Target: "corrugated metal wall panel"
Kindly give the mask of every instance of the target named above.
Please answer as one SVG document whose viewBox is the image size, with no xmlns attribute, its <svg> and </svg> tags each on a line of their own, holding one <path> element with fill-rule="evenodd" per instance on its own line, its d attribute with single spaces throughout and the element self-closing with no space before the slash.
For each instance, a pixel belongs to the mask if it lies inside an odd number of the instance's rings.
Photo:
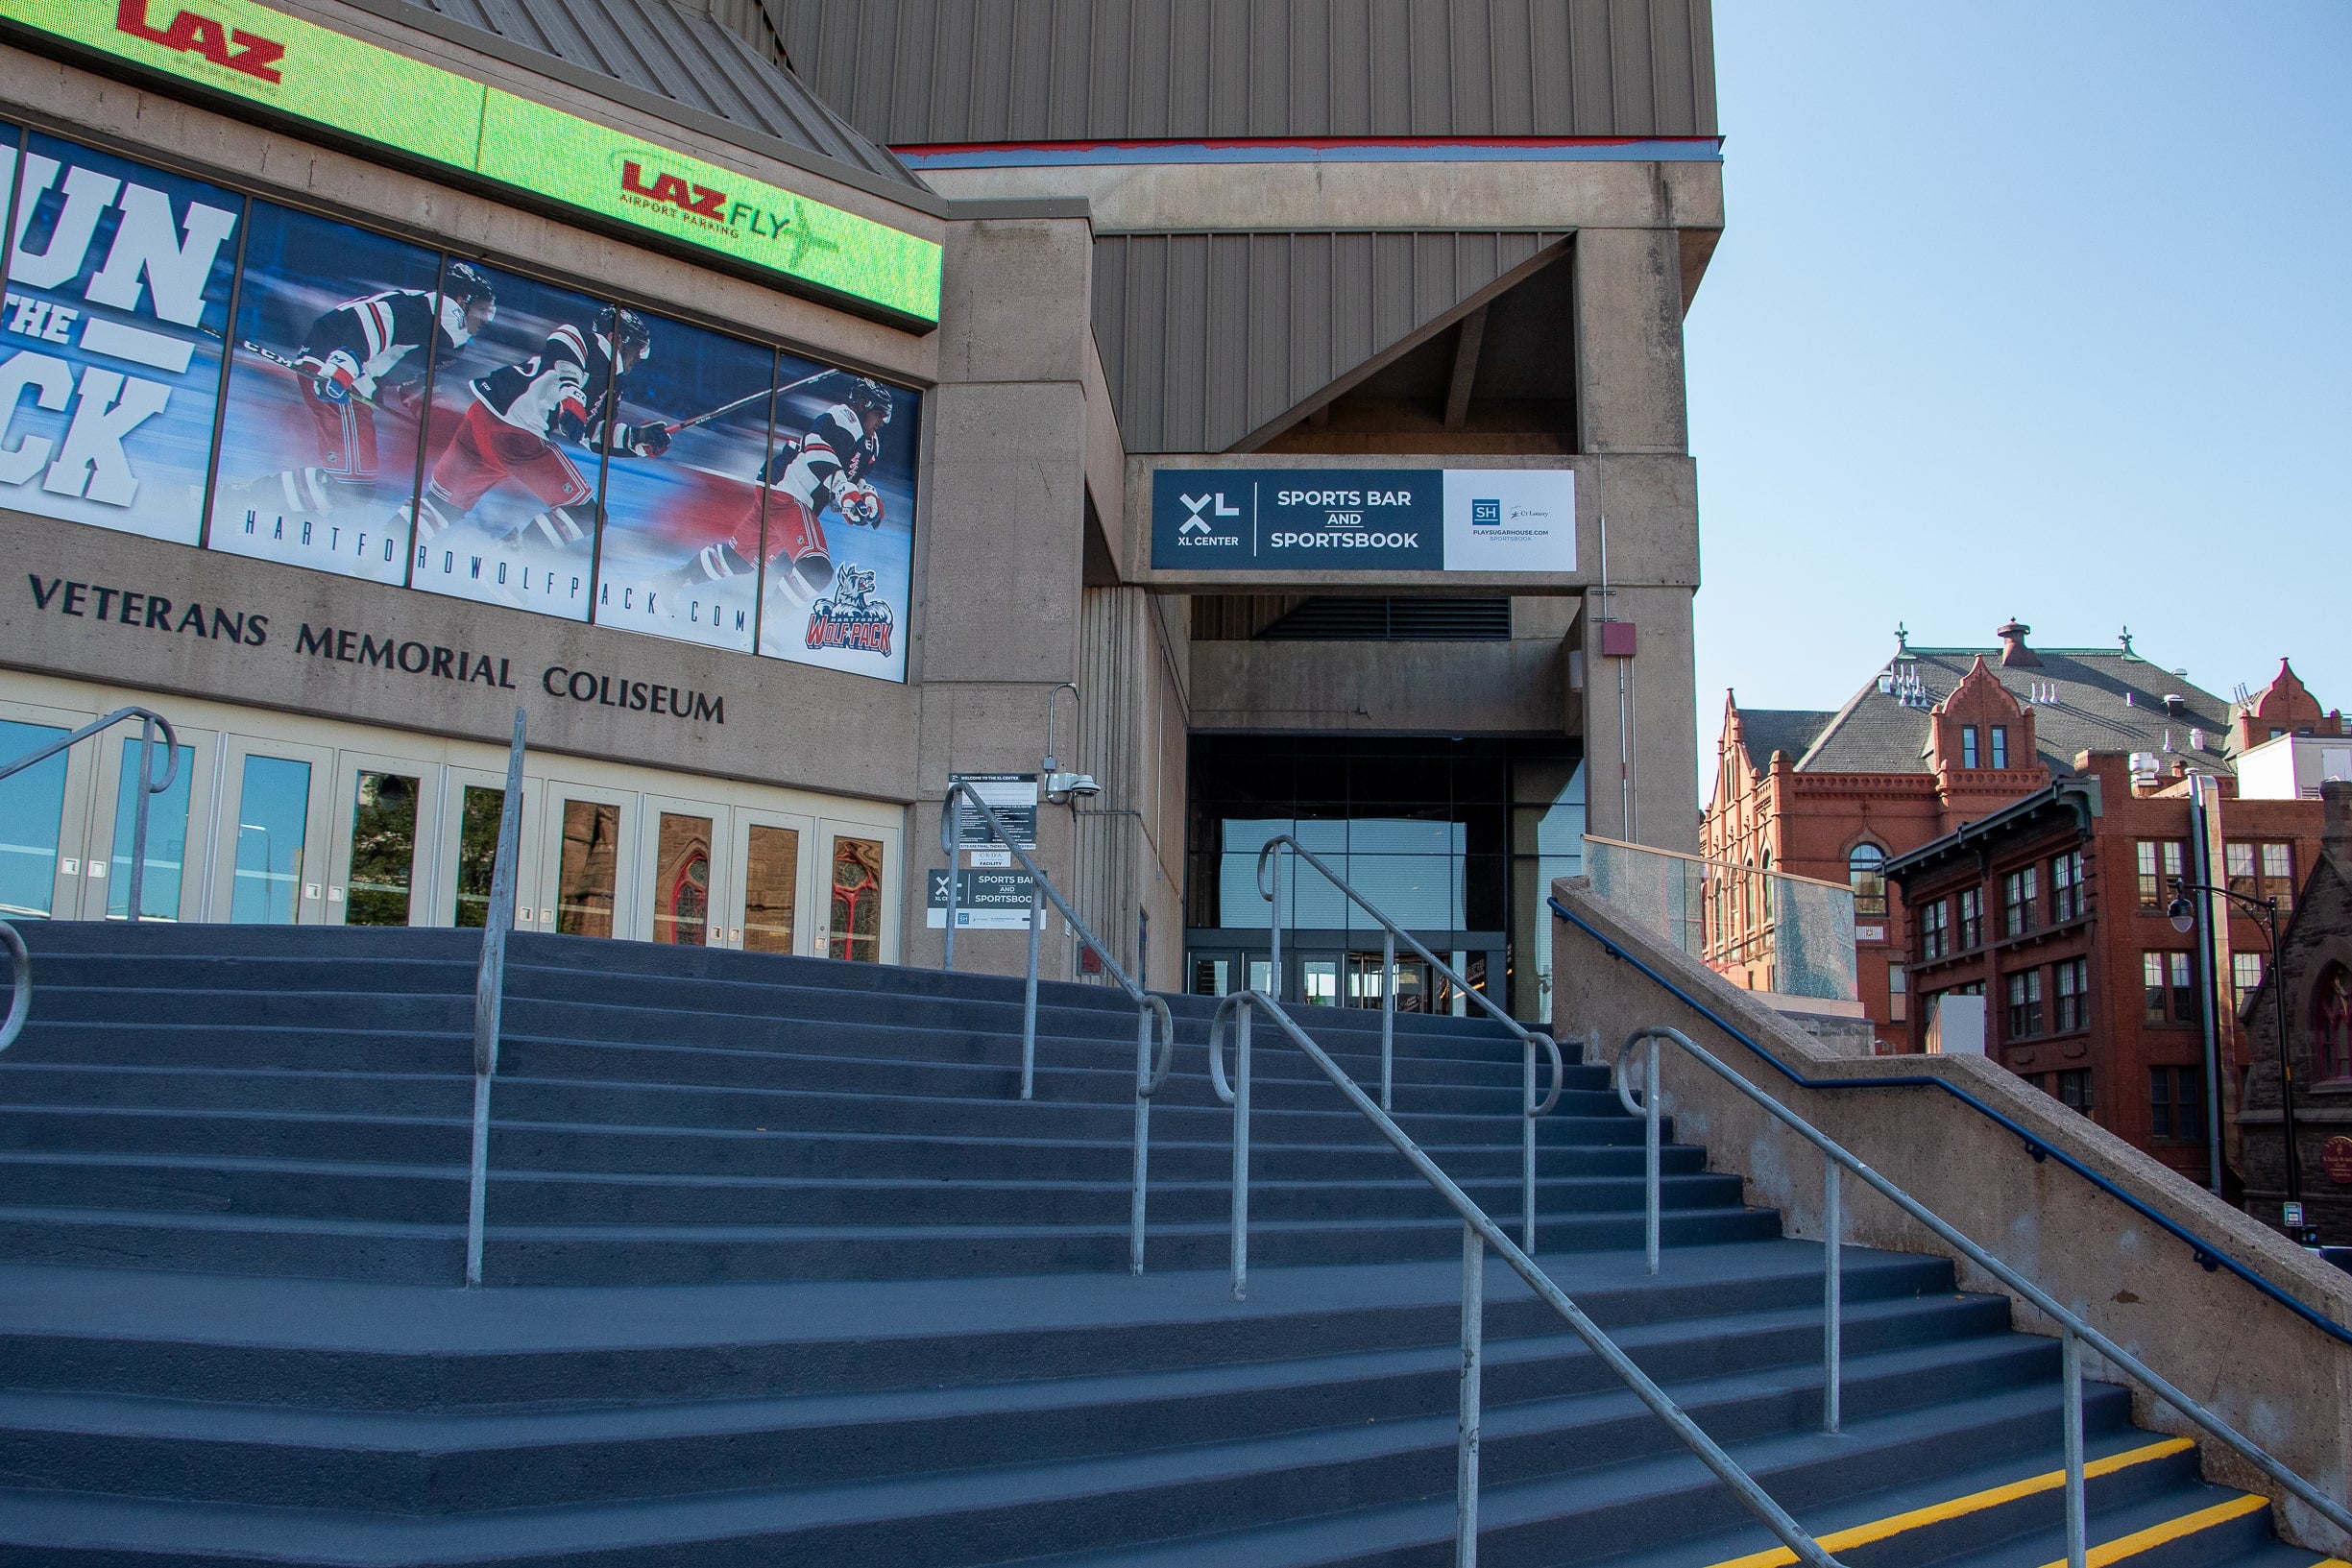
<svg viewBox="0 0 2352 1568">
<path fill-rule="evenodd" d="M 1564 236 L 1555 232 L 1201 233 L 1103 236 L 1096 249 L 1095 329 L 1128 448 L 1137 452 L 1224 451 L 1345 377 L 1455 316 L 1470 300 L 1532 263 L 1548 262 Z"/>
<path fill-rule="evenodd" d="M 410 0 L 410 4 L 571 65 L 909 186 L 922 185 L 886 148 L 876 144 L 813 97 L 792 73 L 774 61 L 774 40 L 759 0 L 711 0 L 710 9 L 684 9 L 666 0 Z"/>
<path fill-rule="evenodd" d="M 875 139 L 900 145 L 969 142 L 1388 135 L 1709 135 L 1716 133 L 1709 0 L 769 0 L 792 65 L 820 97 Z"/>
</svg>

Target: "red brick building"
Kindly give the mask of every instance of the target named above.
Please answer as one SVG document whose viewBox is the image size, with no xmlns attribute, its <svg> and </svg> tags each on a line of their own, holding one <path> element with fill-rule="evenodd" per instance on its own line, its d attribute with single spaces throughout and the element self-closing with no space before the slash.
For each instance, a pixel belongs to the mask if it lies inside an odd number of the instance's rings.
<svg viewBox="0 0 2352 1568">
<path fill-rule="evenodd" d="M 2173 877 L 2197 880 L 2190 783 L 2149 754 L 2086 750 L 2054 783 L 1891 861 L 1887 869 L 1908 929 L 1907 979 L 1913 1001 L 1905 1049 L 1922 1050 L 1942 999 L 1960 994 L 1985 998 L 1985 1053 L 2198 1182 L 2208 1179 L 2212 1095 L 2204 1063 L 2205 977 L 2197 964 L 2195 936 L 2176 931 L 2170 916 Z M 2322 824 L 2318 801 L 2240 799 L 2225 770 L 2203 766 L 2214 794 L 2207 835 L 2214 882 L 2291 907 L 2298 880 L 2316 863 Z M 2233 905 L 2215 966 L 2224 1054 L 2220 1112 L 2228 1162 L 2235 1168 L 2235 1119 L 2248 1048 L 2235 1016 L 2262 980 L 2267 947 L 2258 921 Z"/>
<path fill-rule="evenodd" d="M 2148 752 L 2181 765 L 2223 772 L 2236 742 L 2231 705 L 2135 653 L 2127 634 L 2115 648 L 2035 649 L 2027 641 L 2031 628 L 2013 621 L 1998 629 L 1998 647 L 1915 648 L 1900 636 L 1896 656 L 1837 712 L 1746 710 L 1728 697 L 1712 800 L 1702 820 L 1702 855 L 1732 863 L 1852 883 L 1856 895 L 1858 993 L 1881 1050 L 1911 1049 L 1904 971 L 1909 934 L 1900 908 L 1890 907 L 1880 873 L 1884 863 L 2051 784 L 2084 751 Z M 1729 906 L 1710 913 L 1709 959 L 1742 983 L 1767 990 L 1770 979 L 1746 961 L 1766 910 Z M 2295 682 L 2291 695 L 2273 683 L 2249 724 L 2284 724 L 2316 706 Z"/>
</svg>

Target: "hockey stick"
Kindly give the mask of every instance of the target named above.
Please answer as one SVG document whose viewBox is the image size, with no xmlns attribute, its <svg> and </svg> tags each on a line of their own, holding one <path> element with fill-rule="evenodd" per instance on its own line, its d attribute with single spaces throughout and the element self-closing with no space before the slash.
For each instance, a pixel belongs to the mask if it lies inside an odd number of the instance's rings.
<svg viewBox="0 0 2352 1568">
<path fill-rule="evenodd" d="M 781 387 L 763 389 L 689 419 L 667 424 L 667 428 L 672 434 L 701 425 L 763 398 L 773 396 L 778 398 L 829 376 L 849 374 L 837 369 L 826 369 Z"/>
<path fill-rule="evenodd" d="M 315 381 L 321 378 L 306 371 L 293 360 L 251 340 L 240 340 L 238 347 L 272 364 L 287 370 L 298 375 Z M 346 390 L 347 397 L 367 406 L 398 415 L 402 414 L 400 410 L 390 407 L 370 396 L 359 392 L 355 387 Z"/>
</svg>

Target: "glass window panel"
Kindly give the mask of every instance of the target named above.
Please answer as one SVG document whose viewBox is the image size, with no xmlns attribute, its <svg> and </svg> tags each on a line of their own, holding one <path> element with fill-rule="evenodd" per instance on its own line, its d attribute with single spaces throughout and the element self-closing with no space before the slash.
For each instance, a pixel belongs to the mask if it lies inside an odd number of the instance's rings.
<svg viewBox="0 0 2352 1568">
<path fill-rule="evenodd" d="M 452 925 L 459 928 L 480 929 L 485 926 L 495 874 L 497 852 L 505 793 L 503 789 L 467 784 L 463 792 Z"/>
<path fill-rule="evenodd" d="M 398 585 L 407 581 L 408 518 L 417 481 L 419 429 L 429 362 L 436 353 L 455 354 L 495 307 L 485 299 L 463 304 L 439 287 L 442 258 L 433 252 L 331 221 L 255 202 L 245 250 L 208 543 L 211 548 Z"/>
<path fill-rule="evenodd" d="M 244 760 L 240 785 L 230 923 L 289 925 L 298 921 L 311 769 L 307 762 L 255 754 Z"/>
<path fill-rule="evenodd" d="M 184 746 L 178 748 L 178 760 L 171 786 L 150 798 L 140 914 L 142 919 L 178 920 L 186 847 L 193 750 Z M 120 759 L 112 853 L 109 859 L 109 918 L 125 918 L 128 906 L 128 880 L 136 812 L 142 789 L 141 765 L 146 753 L 144 742 L 134 737 L 125 740 Z M 164 765 L 158 755 L 149 771 L 150 775 Z"/>
<path fill-rule="evenodd" d="M 707 941 L 712 818 L 664 812 L 659 817 L 653 884 L 654 898 L 653 940 L 675 945 L 704 945 Z"/>
<path fill-rule="evenodd" d="M 745 652 L 752 649 L 763 557 L 764 472 L 770 455 L 770 407 L 776 352 L 675 321 L 647 316 L 655 350 L 627 374 L 613 414 L 615 435 L 605 464 L 602 540 L 597 561 L 595 623 Z M 780 546 L 768 569 L 780 589 L 786 575 L 798 572 L 802 597 L 830 584 L 835 572 L 820 530 L 784 528 L 781 514 L 774 533 Z M 886 663 L 891 623 L 886 609 L 875 633 L 881 662 Z M 836 523 L 844 543 L 863 530 Z M 783 616 L 795 605 L 780 597 L 775 610 Z M 804 609 L 794 633 L 809 624 Z"/>
<path fill-rule="evenodd" d="M 419 780 L 415 777 L 363 770 L 357 773 L 351 842 L 350 875 L 344 920 L 350 926 L 405 926 L 409 924 Z"/>
<path fill-rule="evenodd" d="M 565 804 L 559 874 L 556 931 L 560 934 L 603 937 L 613 936 L 618 856 L 619 808 L 617 804 L 570 799 Z"/>
<path fill-rule="evenodd" d="M 199 542 L 233 266 L 247 203 L 243 196 L 36 133 L 24 159 L 7 287 L 12 372 L 6 472 L 0 479 L 0 506 L 192 545 Z M 161 625 L 172 608 L 169 600 L 101 589 L 92 593 L 92 611 L 125 624 Z M 102 410 L 104 430 L 90 429 Z"/>
<path fill-rule="evenodd" d="M 585 621 L 589 615 L 601 463 L 586 439 L 612 416 L 613 360 L 594 343 L 601 301 L 473 262 L 497 293 L 497 315 L 461 350 L 436 358 L 426 416 L 424 488 L 416 504 L 410 581 L 427 591 Z M 586 408 L 584 421 L 563 420 L 544 366 L 578 362 L 571 342 L 588 345 L 586 378 L 572 401 Z"/>
<path fill-rule="evenodd" d="M 1301 998 L 1308 1005 L 1335 1005 L 1338 1001 L 1338 961 L 1334 959 L 1315 958 L 1304 960 L 1301 965 Z"/>
<path fill-rule="evenodd" d="M 1512 850 L 1514 854 L 1581 858 L 1583 837 L 1587 828 L 1586 807 L 1579 801 L 1541 807 L 1520 807 L 1515 809 Z"/>
<path fill-rule="evenodd" d="M 794 952 L 794 924 L 800 835 L 796 829 L 755 825 L 748 830 L 745 879 L 745 912 L 743 944 L 746 951 L 788 953 Z"/>
<path fill-rule="evenodd" d="M 883 848 L 880 842 L 846 836 L 835 836 L 833 848 L 829 953 L 836 958 L 868 962 L 880 961 L 880 931 L 884 868 Z"/>
<path fill-rule="evenodd" d="M 1523 805 L 1584 805 L 1586 798 L 1583 766 L 1580 761 L 1562 759 L 1523 760 L 1513 766 L 1514 800 Z"/>
<path fill-rule="evenodd" d="M 68 759 L 62 752 L 0 782 L 0 916 L 45 918 L 52 913 Z M 63 736 L 65 729 L 0 719 L 0 758 L 12 760 Z"/>
</svg>

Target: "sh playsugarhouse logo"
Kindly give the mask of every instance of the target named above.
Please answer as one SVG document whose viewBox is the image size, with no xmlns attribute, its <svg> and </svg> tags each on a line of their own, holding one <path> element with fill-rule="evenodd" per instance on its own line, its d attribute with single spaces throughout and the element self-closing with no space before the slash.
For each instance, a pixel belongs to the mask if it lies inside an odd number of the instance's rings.
<svg viewBox="0 0 2352 1568">
<path fill-rule="evenodd" d="M 1500 499 L 1474 498 L 1471 502 L 1470 521 L 1473 526 L 1498 526 L 1503 519 Z"/>
<path fill-rule="evenodd" d="M 283 44 L 245 30 L 233 28 L 195 11 L 180 10 L 167 27 L 158 27 L 150 21 L 149 0 L 119 0 L 116 23 L 118 32 L 180 52 L 198 54 L 213 63 L 275 85 L 283 82 L 279 65 L 287 52 Z"/>
<path fill-rule="evenodd" d="M 778 213 L 742 201 L 731 201 L 725 190 L 697 182 L 650 165 L 653 154 L 643 152 L 635 156 L 618 155 L 620 199 L 633 205 L 667 208 L 710 227 L 773 240 L 782 238 L 792 225 L 794 214 L 789 211 Z"/>
</svg>

